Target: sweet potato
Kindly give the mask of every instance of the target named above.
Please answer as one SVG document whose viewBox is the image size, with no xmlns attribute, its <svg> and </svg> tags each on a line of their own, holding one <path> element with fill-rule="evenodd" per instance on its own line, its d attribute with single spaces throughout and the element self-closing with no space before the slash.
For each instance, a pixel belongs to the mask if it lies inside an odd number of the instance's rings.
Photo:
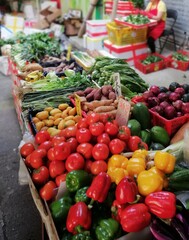
<svg viewBox="0 0 189 240">
<path fill-rule="evenodd" d="M 104 96 L 108 96 L 109 92 L 112 91 L 113 91 L 113 87 L 110 85 L 106 85 L 102 86 L 101 90 L 102 88 L 102 93 Z"/>
<path fill-rule="evenodd" d="M 94 94 L 94 100 L 100 100 L 101 99 L 101 95 L 102 93 L 101 89 L 98 89 Z"/>
<path fill-rule="evenodd" d="M 115 100 L 116 99 L 116 95 L 115 92 L 111 91 L 110 93 L 109 91 L 108 98 L 111 99 Z"/>
<path fill-rule="evenodd" d="M 94 96 L 95 92 L 99 89 L 93 89 L 90 93 L 86 95 L 86 100 L 89 101 L 93 101 L 94 100 Z"/>
<path fill-rule="evenodd" d="M 97 113 L 105 112 L 109 112 L 116 109 L 115 108 L 114 106 L 101 106 L 96 108 L 93 110 L 93 111 Z"/>
<path fill-rule="evenodd" d="M 99 100 L 101 101 L 95 100 L 95 101 L 82 103 L 90 110 L 92 110 L 98 107 L 103 106 L 108 106 L 114 101 L 112 100 Z"/>
<path fill-rule="evenodd" d="M 93 91 L 95 89 L 91 87 L 87 87 L 84 91 L 84 94 L 87 95 Z"/>
</svg>

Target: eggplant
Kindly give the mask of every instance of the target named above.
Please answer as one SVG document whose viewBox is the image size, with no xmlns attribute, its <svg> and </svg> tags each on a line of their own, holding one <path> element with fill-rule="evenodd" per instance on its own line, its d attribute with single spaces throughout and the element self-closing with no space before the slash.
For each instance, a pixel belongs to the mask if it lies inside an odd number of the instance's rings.
<svg viewBox="0 0 189 240">
<path fill-rule="evenodd" d="M 178 218 L 174 217 L 175 218 L 171 219 L 171 225 L 177 232 L 178 233 L 181 240 L 188 240 L 189 235 L 188 234 L 188 233 L 183 223 Z"/>
</svg>

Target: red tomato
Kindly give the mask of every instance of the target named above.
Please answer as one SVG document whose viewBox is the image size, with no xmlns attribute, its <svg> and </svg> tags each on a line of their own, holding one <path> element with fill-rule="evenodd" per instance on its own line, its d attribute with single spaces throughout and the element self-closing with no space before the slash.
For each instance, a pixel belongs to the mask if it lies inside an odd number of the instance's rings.
<svg viewBox="0 0 189 240">
<path fill-rule="evenodd" d="M 89 173 L 91 173 L 91 166 L 93 161 L 92 161 L 89 159 L 88 158 L 85 162 L 85 165 L 84 170 Z"/>
<path fill-rule="evenodd" d="M 47 153 L 47 156 L 48 160 L 52 161 L 56 160 L 54 149 L 54 147 L 53 147 L 49 149 Z"/>
<path fill-rule="evenodd" d="M 66 181 L 66 177 L 67 173 L 63 173 L 65 174 L 58 175 L 55 179 L 56 185 L 59 187 L 61 183 L 61 182 L 65 182 Z"/>
<path fill-rule="evenodd" d="M 112 122 L 114 120 L 114 116 L 110 114 L 106 113 L 102 113 L 104 114 L 100 114 L 100 121 L 105 124 L 107 122 Z"/>
<path fill-rule="evenodd" d="M 91 113 L 88 115 L 87 114 L 86 120 L 87 118 L 87 122 L 90 126 L 91 123 L 99 122 L 100 120 L 100 114 L 93 112 Z"/>
<path fill-rule="evenodd" d="M 70 126 L 66 128 L 65 129 L 65 138 L 75 137 L 76 135 L 77 127 L 75 126 Z"/>
<path fill-rule="evenodd" d="M 78 144 L 78 143 L 75 137 L 70 137 L 72 138 L 67 139 L 67 143 L 69 143 L 71 148 L 71 153 L 76 152 L 76 151 Z"/>
<path fill-rule="evenodd" d="M 109 134 L 110 136 L 114 136 L 117 135 L 118 131 L 118 126 L 115 124 L 111 122 L 107 122 L 105 125 L 105 132 Z"/>
<path fill-rule="evenodd" d="M 81 143 L 90 142 L 91 138 L 91 134 L 89 130 L 90 129 L 85 128 L 81 128 L 77 130 L 76 133 L 76 138 L 79 143 Z"/>
<path fill-rule="evenodd" d="M 63 161 L 51 161 L 49 165 L 49 171 L 51 178 L 54 178 L 59 175 L 64 173 L 65 171 L 65 165 Z"/>
<path fill-rule="evenodd" d="M 56 187 L 57 187 L 54 181 L 51 180 L 47 182 L 39 191 L 40 196 L 43 200 L 48 201 L 54 198 L 52 197 L 55 197 L 56 193 Z"/>
<path fill-rule="evenodd" d="M 51 141 L 52 141 L 53 146 L 56 146 L 63 142 L 67 141 L 66 140 L 64 136 L 59 136 L 55 135 L 57 136 L 53 136 Z"/>
<path fill-rule="evenodd" d="M 42 155 L 43 153 L 39 151 L 44 150 L 46 152 L 44 149 L 38 149 L 40 150 L 35 150 L 31 153 L 30 160 L 30 164 L 32 168 L 37 169 L 43 165 L 43 155 Z"/>
<path fill-rule="evenodd" d="M 78 129 L 83 128 L 88 128 L 89 124 L 87 122 L 87 118 L 81 118 L 83 119 L 79 120 L 78 124 L 77 122 L 77 127 Z"/>
<path fill-rule="evenodd" d="M 101 172 L 106 172 L 107 170 L 107 163 L 104 161 L 94 161 L 93 163 L 92 161 L 91 168 L 91 172 L 93 175 L 97 175 Z"/>
<path fill-rule="evenodd" d="M 31 163 L 31 154 L 29 154 L 25 159 L 24 161 L 27 167 L 32 168 Z"/>
<path fill-rule="evenodd" d="M 97 137 L 97 142 L 99 143 L 103 143 L 109 145 L 110 141 L 110 138 L 108 134 L 107 133 L 103 133 Z"/>
<path fill-rule="evenodd" d="M 52 146 L 52 142 L 50 141 L 46 141 L 42 143 L 38 146 L 38 149 L 45 149 L 47 152 Z"/>
<path fill-rule="evenodd" d="M 93 145 L 89 143 L 82 143 L 80 144 L 79 144 L 77 148 L 77 152 L 81 154 L 85 159 L 90 159 L 92 157 L 92 153 Z"/>
<path fill-rule="evenodd" d="M 83 169 L 85 165 L 85 161 L 81 154 L 77 153 L 72 153 L 72 155 L 71 153 L 67 159 L 66 158 L 65 166 L 67 171 L 69 172 L 75 170 Z"/>
<path fill-rule="evenodd" d="M 109 149 L 107 145 L 103 143 L 98 143 L 93 147 L 92 154 L 93 158 L 96 160 L 106 160 L 108 158 L 109 154 Z"/>
<path fill-rule="evenodd" d="M 60 131 L 57 136 L 56 134 L 56 136 L 64 137 L 65 135 L 65 129 L 64 129 L 60 130 Z"/>
<path fill-rule="evenodd" d="M 44 148 L 38 149 L 40 148 L 37 149 L 31 153 L 33 153 L 33 154 L 41 156 L 42 158 L 46 157 L 47 153 L 47 152 Z"/>
<path fill-rule="evenodd" d="M 92 123 L 89 125 L 89 129 L 91 133 L 93 136 L 97 136 L 101 135 L 104 131 L 104 127 L 105 128 L 103 123 L 101 122 L 95 122 L 97 123 Z"/>
<path fill-rule="evenodd" d="M 41 166 L 40 168 L 33 170 L 32 175 L 32 179 L 35 184 L 40 185 L 44 184 L 48 181 L 49 177 L 49 171 L 47 167 L 45 166 Z"/>
<path fill-rule="evenodd" d="M 51 140 L 50 139 L 51 137 L 49 133 L 45 130 L 40 130 L 42 131 L 37 132 L 35 136 L 35 142 L 38 144 L 40 144 L 44 142 L 45 141 Z"/>
<path fill-rule="evenodd" d="M 128 148 L 129 146 L 130 151 L 134 152 L 135 150 L 139 149 L 140 145 L 142 142 L 141 138 L 137 136 L 131 136 L 129 139 L 128 144 Z"/>
<path fill-rule="evenodd" d="M 131 135 L 131 132 L 129 127 L 125 126 L 120 126 L 119 129 L 118 135 L 117 136 L 119 139 L 127 142 L 129 139 Z"/>
<path fill-rule="evenodd" d="M 29 143 L 25 143 L 20 149 L 20 152 L 21 156 L 25 158 L 26 157 L 30 154 L 35 150 L 35 148 L 33 144 L 28 142 Z"/>
<path fill-rule="evenodd" d="M 116 138 L 112 140 L 111 140 L 109 144 L 109 148 L 111 153 L 114 154 L 120 154 L 122 151 L 123 153 L 123 151 L 125 147 L 125 143 L 121 140 L 117 138 Z"/>
<path fill-rule="evenodd" d="M 54 155 L 57 161 L 58 160 L 64 160 L 69 156 L 71 152 L 71 148 L 69 143 L 65 142 L 63 142 L 58 145 L 54 147 Z"/>
</svg>

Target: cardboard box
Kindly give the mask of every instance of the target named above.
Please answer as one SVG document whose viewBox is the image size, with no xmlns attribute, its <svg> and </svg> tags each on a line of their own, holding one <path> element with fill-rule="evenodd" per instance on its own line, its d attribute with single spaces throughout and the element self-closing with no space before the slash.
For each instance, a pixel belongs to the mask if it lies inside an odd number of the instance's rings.
<svg viewBox="0 0 189 240">
<path fill-rule="evenodd" d="M 24 17 L 20 16 L 15 16 L 8 14 L 6 14 L 4 18 L 5 27 L 11 30 L 11 31 L 15 33 L 15 32 L 19 31 L 23 31 L 24 27 Z"/>
<path fill-rule="evenodd" d="M 57 18 L 61 16 L 61 10 L 57 8 L 53 7 L 48 7 L 46 8 L 41 11 L 40 12 L 41 15 L 45 17 L 46 20 L 50 23 L 52 22 Z"/>
<path fill-rule="evenodd" d="M 64 30 L 65 34 L 65 35 L 70 36 L 75 36 L 77 35 L 82 23 L 81 19 L 66 19 L 68 20 L 64 20 L 65 32 Z"/>
<path fill-rule="evenodd" d="M 139 56 L 144 54 L 148 52 L 148 48 L 146 43 L 133 44 L 122 46 L 115 45 L 110 42 L 109 40 L 105 40 L 104 43 L 104 49 L 110 53 L 114 56 L 118 58 L 124 59 L 132 66 L 134 65 L 135 61 Z"/>
<path fill-rule="evenodd" d="M 44 16 L 40 16 L 39 20 L 33 25 L 35 27 L 33 28 L 40 29 L 44 29 L 49 28 L 50 25 L 48 21 L 46 20 Z"/>
</svg>

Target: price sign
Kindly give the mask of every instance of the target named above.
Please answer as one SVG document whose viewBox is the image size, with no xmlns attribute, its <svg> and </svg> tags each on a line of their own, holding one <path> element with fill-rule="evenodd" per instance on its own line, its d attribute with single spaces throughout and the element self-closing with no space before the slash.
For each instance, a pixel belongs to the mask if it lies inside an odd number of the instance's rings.
<svg viewBox="0 0 189 240">
<path fill-rule="evenodd" d="M 114 73 L 112 76 L 114 89 L 115 89 L 116 96 L 118 97 L 122 95 L 121 89 L 120 74 L 118 73 Z"/>
<path fill-rule="evenodd" d="M 119 126 L 127 125 L 129 119 L 130 111 L 131 107 L 130 102 L 122 98 L 119 98 L 118 105 L 118 107 L 116 115 L 116 121 L 117 121 Z"/>
<path fill-rule="evenodd" d="M 66 59 L 68 61 L 70 61 L 71 55 L 72 45 L 69 45 L 67 50 L 67 54 Z"/>
<path fill-rule="evenodd" d="M 76 94 L 75 95 L 75 102 L 77 115 L 82 116 L 81 103 L 80 97 Z"/>
</svg>

